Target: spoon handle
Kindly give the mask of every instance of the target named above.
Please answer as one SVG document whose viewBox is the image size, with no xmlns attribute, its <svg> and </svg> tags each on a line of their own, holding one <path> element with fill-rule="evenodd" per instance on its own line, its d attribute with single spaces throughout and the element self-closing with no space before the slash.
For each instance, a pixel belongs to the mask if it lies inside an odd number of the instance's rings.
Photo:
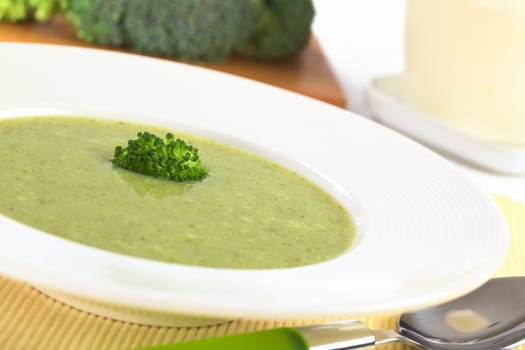
<svg viewBox="0 0 525 350">
<path fill-rule="evenodd" d="M 380 345 L 389 344 L 395 342 L 401 342 L 411 346 L 417 349 L 427 349 L 423 347 L 423 346 L 395 331 L 387 329 L 372 330 L 375 338 L 375 346 Z"/>
<path fill-rule="evenodd" d="M 192 341 L 169 345 L 164 345 L 146 348 L 141 350 L 227 350 L 232 349 L 255 350 L 332 350 L 355 349 L 374 349 L 375 339 L 372 331 L 365 325 L 358 321 L 338 321 L 318 325 L 293 328 L 281 328 L 256 332 Z"/>
<path fill-rule="evenodd" d="M 163 345 L 145 348 L 139 350 L 229 350 L 233 349 L 254 350 L 309 350 L 308 344 L 298 331 L 293 328 L 279 328 L 270 330 L 220 337 L 184 342 L 168 345 Z"/>
<path fill-rule="evenodd" d="M 310 326 L 295 328 L 305 339 L 309 346 L 308 350 L 332 350 L 355 349 L 375 349 L 375 337 L 372 331 L 366 325 L 359 321 L 352 320 L 346 321 L 339 321 Z"/>
</svg>

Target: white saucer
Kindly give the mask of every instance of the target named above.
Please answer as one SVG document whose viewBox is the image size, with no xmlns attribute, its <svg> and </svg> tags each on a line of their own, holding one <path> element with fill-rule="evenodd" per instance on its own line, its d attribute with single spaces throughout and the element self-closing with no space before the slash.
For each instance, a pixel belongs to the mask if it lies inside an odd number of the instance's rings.
<svg viewBox="0 0 525 350">
<path fill-rule="evenodd" d="M 455 156 L 486 169 L 501 173 L 516 174 L 525 174 L 525 148 L 514 145 L 496 143 L 474 137 L 443 123 L 438 119 L 409 105 L 403 94 L 403 75 L 376 78 L 369 84 L 366 95 L 368 105 L 374 119 L 427 145 Z"/>
</svg>

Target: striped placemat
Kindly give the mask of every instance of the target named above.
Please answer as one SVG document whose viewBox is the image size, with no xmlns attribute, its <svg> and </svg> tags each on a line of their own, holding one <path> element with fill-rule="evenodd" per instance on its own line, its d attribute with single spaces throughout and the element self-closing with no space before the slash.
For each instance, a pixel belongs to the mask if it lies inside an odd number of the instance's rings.
<svg viewBox="0 0 525 350">
<path fill-rule="evenodd" d="M 191 340 L 279 327 L 312 324 L 330 321 L 326 319 L 315 319 L 296 321 L 236 321 L 208 327 L 179 328 L 153 327 L 115 321 L 83 312 L 65 305 L 50 298 L 25 283 L 17 282 L 0 276 L 0 350 L 127 350 L 147 346 Z M 508 276 L 525 275 L 525 251 L 520 248 L 525 247 L 525 206 L 507 197 L 495 194 L 494 199 L 504 214 L 509 224 L 511 235 L 511 248 L 506 261 L 496 276 Z M 397 315 L 389 316 L 371 316 L 360 319 L 372 328 L 388 328 L 395 329 L 397 324 Z M 381 347 L 385 350 L 398 350 L 411 348 L 398 344 Z M 525 345 L 517 349 L 525 350 Z"/>
</svg>

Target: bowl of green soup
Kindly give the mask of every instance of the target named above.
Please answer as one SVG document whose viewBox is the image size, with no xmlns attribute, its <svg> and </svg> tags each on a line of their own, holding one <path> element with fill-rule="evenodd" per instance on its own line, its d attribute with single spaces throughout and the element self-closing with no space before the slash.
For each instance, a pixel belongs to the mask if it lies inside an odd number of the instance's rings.
<svg viewBox="0 0 525 350">
<path fill-rule="evenodd" d="M 48 295 L 74 307 L 115 319 L 153 325 L 193 326 L 241 318 L 272 319 L 298 319 L 402 311 L 434 304 L 466 293 L 489 279 L 505 258 L 508 241 L 506 224 L 490 198 L 465 179 L 445 160 L 403 136 L 349 112 L 306 97 L 249 80 L 175 62 L 99 50 L 24 44 L 0 44 L 0 74 L 5 87 L 0 97 L 0 274 L 27 282 Z M 209 172 L 204 179 L 179 183 L 135 173 L 112 164 L 113 151 L 144 130 L 159 135 L 173 133 L 199 149 L 200 159 Z M 33 57 L 39 57 L 39 65 L 32 64 Z"/>
</svg>

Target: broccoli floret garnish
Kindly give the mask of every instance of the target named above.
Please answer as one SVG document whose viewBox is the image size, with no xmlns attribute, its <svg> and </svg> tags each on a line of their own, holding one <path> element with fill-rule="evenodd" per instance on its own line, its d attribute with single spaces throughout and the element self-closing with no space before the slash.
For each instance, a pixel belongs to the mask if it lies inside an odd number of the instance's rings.
<svg viewBox="0 0 525 350">
<path fill-rule="evenodd" d="M 0 21 L 15 22 L 20 22 L 33 20 L 42 21 L 46 21 L 52 18 L 58 8 L 58 0 L 0 0 Z"/>
<path fill-rule="evenodd" d="M 202 165 L 198 153 L 198 149 L 188 144 L 183 140 L 179 138 L 175 139 L 174 135 L 170 133 L 166 134 L 166 141 L 155 135 L 145 131 L 137 133 L 137 139 L 128 141 L 128 146 L 124 148 L 120 146 L 115 147 L 114 156 L 112 163 L 120 167 L 143 174 L 180 182 L 184 181 L 199 180 L 203 179 L 207 175 L 207 171 Z"/>
</svg>

